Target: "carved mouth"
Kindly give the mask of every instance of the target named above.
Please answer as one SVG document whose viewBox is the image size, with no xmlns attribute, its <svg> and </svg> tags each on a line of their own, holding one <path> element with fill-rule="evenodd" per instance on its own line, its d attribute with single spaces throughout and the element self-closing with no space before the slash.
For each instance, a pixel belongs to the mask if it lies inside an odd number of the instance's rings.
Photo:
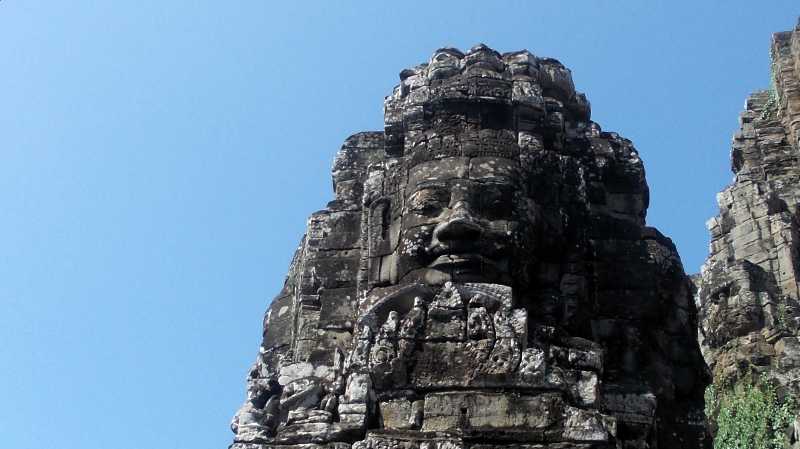
<svg viewBox="0 0 800 449">
<path fill-rule="evenodd" d="M 488 265 L 494 265 L 488 260 L 482 256 L 474 254 L 444 254 L 436 258 L 428 267 L 443 271 L 455 270 L 460 272 L 467 271 L 475 271 Z"/>
</svg>

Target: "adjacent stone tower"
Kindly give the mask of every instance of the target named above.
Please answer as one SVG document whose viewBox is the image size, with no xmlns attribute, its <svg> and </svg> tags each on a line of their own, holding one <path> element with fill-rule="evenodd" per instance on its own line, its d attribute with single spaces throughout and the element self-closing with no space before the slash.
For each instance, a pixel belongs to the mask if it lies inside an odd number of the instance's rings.
<svg viewBox="0 0 800 449">
<path fill-rule="evenodd" d="M 359 133 L 347 139 L 333 166 L 334 202 L 310 217 L 307 231 L 291 264 L 285 285 L 266 313 L 261 348 L 247 380 L 249 395 L 233 421 L 234 449 L 261 449 L 279 446 L 369 449 L 699 448 L 707 445 L 702 396 L 709 379 L 696 339 L 697 317 L 690 284 L 672 242 L 644 222 L 649 199 L 642 162 L 631 142 L 592 123 L 588 100 L 574 89 L 570 71 L 555 59 L 539 58 L 526 51 L 502 54 L 480 44 L 466 53 L 450 48 L 437 50 L 428 63 L 400 72 L 400 84 L 385 101 L 385 131 Z"/>
<path fill-rule="evenodd" d="M 774 34 L 771 47 L 772 65 L 772 86 L 770 90 L 755 93 L 748 98 L 740 118 L 741 127 L 733 139 L 731 157 L 734 182 L 717 196 L 721 214 L 707 222 L 711 236 L 710 255 L 698 280 L 698 303 L 701 309 L 700 340 L 705 358 L 712 370 L 715 385 L 730 385 L 752 372 L 760 373 L 781 385 L 785 392 L 800 398 L 800 344 L 798 337 L 800 314 L 798 275 L 800 271 L 800 214 L 800 22 L 795 30 Z"/>
</svg>

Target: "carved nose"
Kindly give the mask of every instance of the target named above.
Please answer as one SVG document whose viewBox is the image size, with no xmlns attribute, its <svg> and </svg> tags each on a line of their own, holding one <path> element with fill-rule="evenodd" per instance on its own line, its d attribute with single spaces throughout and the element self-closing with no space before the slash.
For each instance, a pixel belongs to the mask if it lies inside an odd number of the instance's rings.
<svg viewBox="0 0 800 449">
<path fill-rule="evenodd" d="M 480 226 L 475 220 L 463 204 L 457 204 L 454 208 L 452 215 L 445 221 L 439 224 L 434 230 L 434 236 L 439 242 L 460 241 L 474 241 L 480 238 L 482 231 Z"/>
</svg>

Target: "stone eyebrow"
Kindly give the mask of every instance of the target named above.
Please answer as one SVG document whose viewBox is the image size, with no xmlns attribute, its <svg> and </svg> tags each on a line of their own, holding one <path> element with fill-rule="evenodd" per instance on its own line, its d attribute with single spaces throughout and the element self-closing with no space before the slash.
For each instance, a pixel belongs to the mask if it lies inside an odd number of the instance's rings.
<svg viewBox="0 0 800 449">
<path fill-rule="evenodd" d="M 468 180 L 476 183 L 486 185 L 490 185 L 507 186 L 517 188 L 519 183 L 515 181 L 515 179 L 507 176 L 499 175 L 500 176 L 485 177 L 471 178 Z"/>
<path fill-rule="evenodd" d="M 448 188 L 448 181 L 423 181 L 414 186 L 414 193 L 418 191 L 427 189 L 436 188 Z"/>
</svg>

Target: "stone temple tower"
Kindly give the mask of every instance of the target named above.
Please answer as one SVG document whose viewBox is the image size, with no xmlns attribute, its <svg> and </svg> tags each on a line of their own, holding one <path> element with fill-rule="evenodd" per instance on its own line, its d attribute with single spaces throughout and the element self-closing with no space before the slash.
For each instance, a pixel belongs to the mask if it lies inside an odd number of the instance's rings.
<svg viewBox="0 0 800 449">
<path fill-rule="evenodd" d="M 309 218 L 307 231 L 291 263 L 285 285 L 265 314 L 263 340 L 247 380 L 247 399 L 233 420 L 234 449 L 263 449 L 275 447 L 361 449 L 707 448 L 702 394 L 710 379 L 696 339 L 697 317 L 691 283 L 670 240 L 644 222 L 649 199 L 643 164 L 631 142 L 591 121 L 589 101 L 574 89 L 570 71 L 557 61 L 524 51 L 501 54 L 481 44 L 464 53 L 451 47 L 437 50 L 427 63 L 400 72 L 400 83 L 385 100 L 385 130 L 348 137 L 335 159 L 333 170 L 334 200 Z"/>
<path fill-rule="evenodd" d="M 800 399 L 800 233 L 800 21 L 795 30 L 773 34 L 771 49 L 772 88 L 755 93 L 748 98 L 740 118 L 740 128 L 733 138 L 731 154 L 731 167 L 735 176 L 733 183 L 717 195 L 720 214 L 707 222 L 711 234 L 710 255 L 699 278 L 697 300 L 700 307 L 700 338 L 703 353 L 712 371 L 714 384 L 721 387 L 730 386 L 744 377 L 755 373 L 780 386 L 781 392 Z M 800 416 L 793 430 L 793 441 L 800 441 Z"/>
</svg>

